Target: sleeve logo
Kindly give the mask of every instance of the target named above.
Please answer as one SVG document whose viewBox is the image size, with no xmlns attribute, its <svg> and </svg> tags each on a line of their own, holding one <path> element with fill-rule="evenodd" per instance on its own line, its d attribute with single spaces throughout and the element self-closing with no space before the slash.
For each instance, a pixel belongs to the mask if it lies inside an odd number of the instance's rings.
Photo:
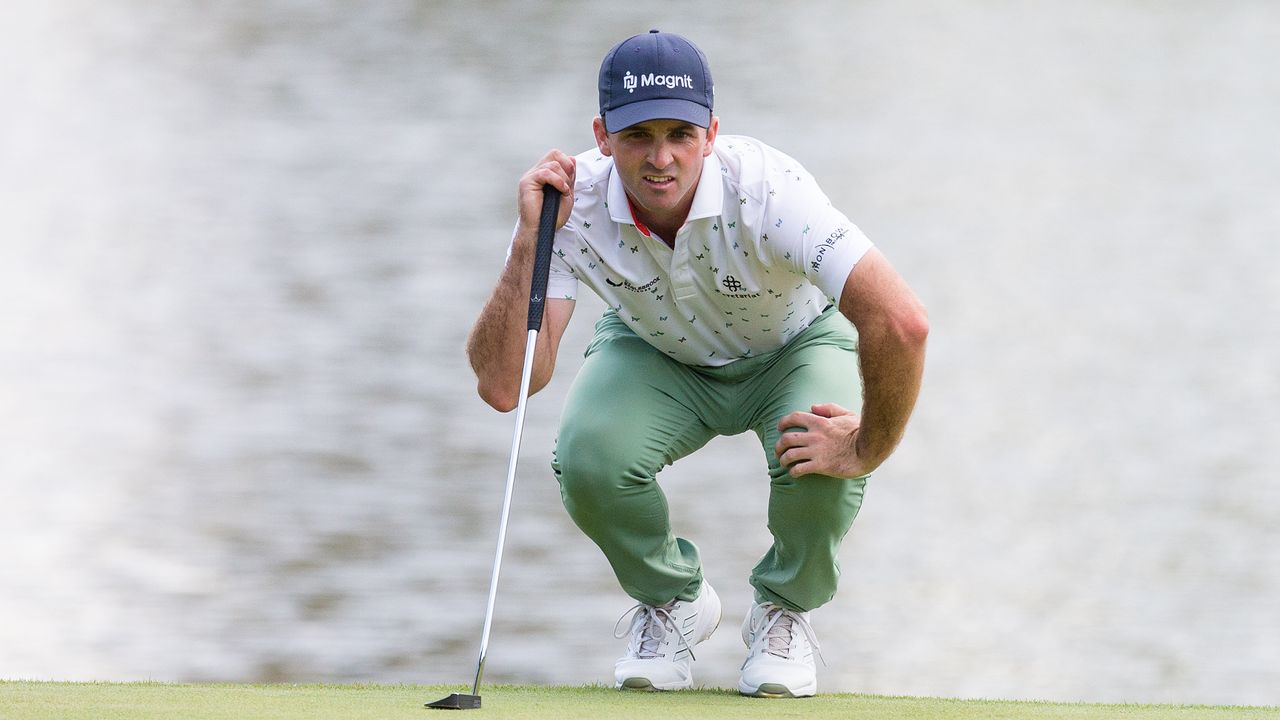
<svg viewBox="0 0 1280 720">
<path fill-rule="evenodd" d="M 821 243 L 816 248 L 817 253 L 815 259 L 810 263 L 810 267 L 814 274 L 818 272 L 828 250 L 835 247 L 838 241 L 844 238 L 848 232 L 848 228 L 841 227 L 834 231 Z"/>
</svg>

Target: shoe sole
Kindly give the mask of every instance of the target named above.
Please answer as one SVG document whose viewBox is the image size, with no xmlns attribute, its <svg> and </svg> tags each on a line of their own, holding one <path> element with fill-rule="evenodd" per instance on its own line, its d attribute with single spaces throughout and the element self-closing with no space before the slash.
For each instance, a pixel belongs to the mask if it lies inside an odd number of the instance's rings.
<svg viewBox="0 0 1280 720">
<path fill-rule="evenodd" d="M 784 685 L 776 683 L 762 683 L 759 687 L 755 688 L 748 686 L 739 685 L 739 691 L 741 695 L 759 698 L 790 698 L 809 697 L 815 695 L 813 690 L 806 692 L 802 690 L 798 695 L 794 693 Z"/>
<path fill-rule="evenodd" d="M 668 687 L 659 687 L 654 685 L 648 678 L 640 677 L 631 677 L 615 685 L 615 689 L 643 692 L 662 692 L 683 690 L 692 688 L 692 684 L 684 685 L 675 685 Z"/>
<path fill-rule="evenodd" d="M 634 690 L 639 691 L 658 691 L 647 678 L 628 678 L 618 685 L 618 689 Z"/>
</svg>

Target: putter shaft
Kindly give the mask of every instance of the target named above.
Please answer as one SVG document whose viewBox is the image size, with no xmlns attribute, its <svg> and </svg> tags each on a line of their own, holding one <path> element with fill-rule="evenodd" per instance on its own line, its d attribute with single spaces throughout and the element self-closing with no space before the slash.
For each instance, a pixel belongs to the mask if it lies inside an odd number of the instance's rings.
<svg viewBox="0 0 1280 720">
<path fill-rule="evenodd" d="M 496 595 L 514 485 L 517 462 L 522 436 L 538 330 L 532 329 L 528 331 L 516 416 L 516 420 L 509 460 L 506 483 L 499 525 L 499 530 L 481 639 L 477 671 L 471 694 L 478 696 L 478 689 L 482 680 L 496 599 Z"/>
</svg>

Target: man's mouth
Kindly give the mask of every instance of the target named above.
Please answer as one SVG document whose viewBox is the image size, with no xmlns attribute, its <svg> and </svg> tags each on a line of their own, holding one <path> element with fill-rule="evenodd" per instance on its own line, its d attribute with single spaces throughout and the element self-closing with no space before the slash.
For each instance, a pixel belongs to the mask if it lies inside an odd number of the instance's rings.
<svg viewBox="0 0 1280 720">
<path fill-rule="evenodd" d="M 644 175 L 643 178 L 646 182 L 653 184 L 666 184 L 674 181 L 674 176 L 668 175 Z"/>
</svg>

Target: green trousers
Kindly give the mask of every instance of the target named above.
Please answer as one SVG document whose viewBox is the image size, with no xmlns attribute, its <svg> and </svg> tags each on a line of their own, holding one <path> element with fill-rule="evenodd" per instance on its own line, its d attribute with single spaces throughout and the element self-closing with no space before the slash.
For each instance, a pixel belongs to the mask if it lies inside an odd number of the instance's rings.
<svg viewBox="0 0 1280 720">
<path fill-rule="evenodd" d="M 636 335 L 610 310 L 598 322 L 585 361 L 567 397 L 552 463 L 566 509 L 574 521 L 604 552 L 625 592 L 641 603 L 653 605 L 696 598 L 703 576 L 696 545 L 673 534 L 666 499 L 655 478 L 660 469 L 704 446 L 712 437 L 754 431 L 763 445 L 769 477 L 768 527 L 774 542 L 754 568 L 750 579 L 757 602 L 771 602 L 800 612 L 814 609 L 833 598 L 839 577 L 838 548 L 860 508 L 866 481 L 809 475 L 793 479 L 779 463 L 773 448 L 780 434 L 775 424 L 783 415 L 828 401 L 856 410 L 862 406 L 854 327 L 834 309 L 830 309 L 782 349 L 717 368 L 686 365 L 672 360 Z M 749 478 L 744 478 L 739 492 L 753 492 Z"/>
</svg>

